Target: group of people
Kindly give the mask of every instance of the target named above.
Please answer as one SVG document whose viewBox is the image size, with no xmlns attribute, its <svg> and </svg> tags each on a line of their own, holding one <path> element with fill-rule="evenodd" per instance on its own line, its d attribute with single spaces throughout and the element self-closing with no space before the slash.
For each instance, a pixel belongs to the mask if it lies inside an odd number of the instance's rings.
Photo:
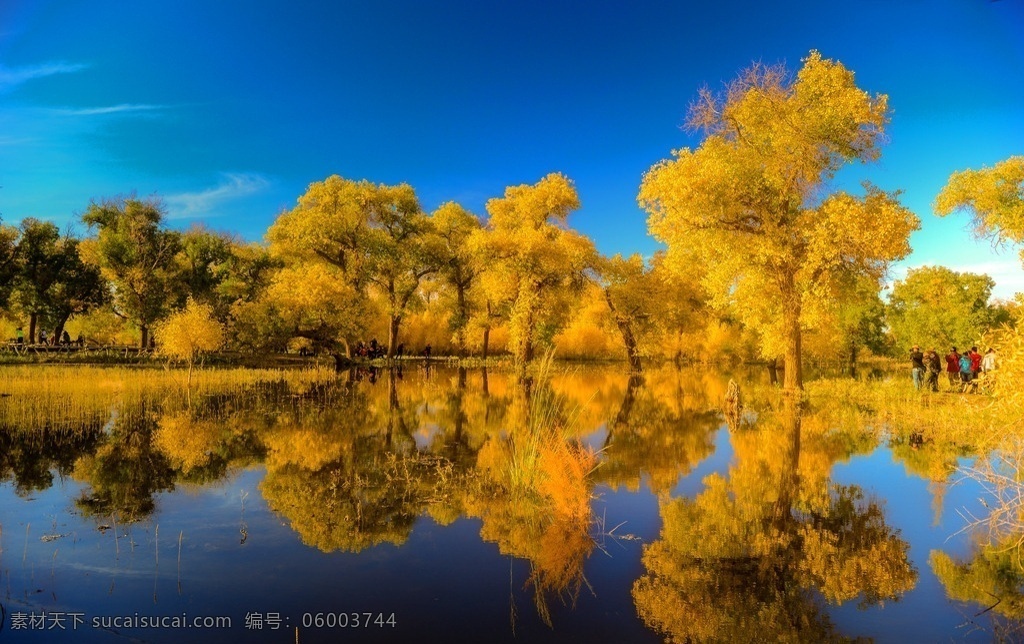
<svg viewBox="0 0 1024 644">
<path fill-rule="evenodd" d="M 996 354 L 993 348 L 989 347 L 984 355 L 979 353 L 977 347 L 973 346 L 961 354 L 954 345 L 945 357 L 945 369 L 949 383 L 949 391 L 958 390 L 962 392 L 975 392 L 981 374 L 993 371 L 996 367 Z M 934 347 L 926 352 L 922 353 L 919 345 L 914 345 L 910 354 L 913 381 L 916 390 L 920 390 L 924 386 L 935 392 L 939 391 L 938 382 L 940 373 L 943 371 L 942 360 Z"/>
<path fill-rule="evenodd" d="M 387 352 L 386 347 L 379 343 L 376 338 L 372 338 L 368 344 L 364 344 L 362 341 L 358 342 L 353 353 L 355 357 L 367 358 L 371 360 L 385 356 Z M 396 351 L 396 355 L 402 355 L 398 352 L 404 351 L 404 346 L 400 344 Z"/>
<path fill-rule="evenodd" d="M 67 330 L 64 330 L 58 342 L 56 334 L 52 339 L 48 336 L 47 331 L 40 329 L 38 339 L 39 344 L 48 345 L 58 344 L 62 346 L 69 346 L 73 343 Z M 18 345 L 23 345 L 25 342 L 24 332 L 22 327 L 17 327 L 16 332 L 16 336 L 13 342 Z M 80 334 L 78 344 L 82 345 L 82 339 Z"/>
<path fill-rule="evenodd" d="M 368 344 L 365 344 L 361 341 L 357 343 L 354 352 L 355 356 L 371 360 L 387 356 L 387 347 L 378 342 L 376 338 L 372 338 Z M 399 343 L 394 352 L 394 358 L 401 358 L 405 353 L 404 343 Z M 429 343 L 425 348 L 423 353 L 424 357 L 429 358 L 431 351 Z"/>
</svg>

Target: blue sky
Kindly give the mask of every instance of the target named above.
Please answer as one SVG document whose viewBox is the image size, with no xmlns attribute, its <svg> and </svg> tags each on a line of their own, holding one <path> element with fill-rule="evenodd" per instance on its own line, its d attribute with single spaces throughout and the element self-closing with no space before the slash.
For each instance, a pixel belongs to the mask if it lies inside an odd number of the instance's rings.
<svg viewBox="0 0 1024 644">
<path fill-rule="evenodd" d="M 574 179 L 583 205 L 570 221 L 607 253 L 653 252 L 657 248 L 635 199 L 642 173 L 676 148 L 699 145 L 699 138 L 680 129 L 689 103 L 703 84 L 717 88 L 755 60 L 786 63 L 794 70 L 812 48 L 852 68 L 862 89 L 889 95 L 894 114 L 880 162 L 843 171 L 836 183 L 846 186 L 867 178 L 886 190 L 903 189 L 903 201 L 923 219 L 923 228 L 910 239 L 915 252 L 892 272 L 897 279 L 910 267 L 933 263 L 993 275 L 1002 298 L 1024 290 L 1024 272 L 1015 251 L 970 239 L 965 216 L 940 220 L 932 215 L 930 203 L 953 170 L 989 165 L 1024 151 L 1024 0 L 963 0 L 746 3 L 489 1 L 429 2 L 90 1 L 2 0 L 0 11 L 0 214 L 8 224 L 30 216 L 72 224 L 92 199 L 127 193 L 162 196 L 175 228 L 197 221 L 258 241 L 279 212 L 292 206 L 308 184 L 332 174 L 384 183 L 410 182 L 427 211 L 452 199 L 483 215 L 485 201 L 510 185 L 533 182 L 557 170 Z"/>
</svg>

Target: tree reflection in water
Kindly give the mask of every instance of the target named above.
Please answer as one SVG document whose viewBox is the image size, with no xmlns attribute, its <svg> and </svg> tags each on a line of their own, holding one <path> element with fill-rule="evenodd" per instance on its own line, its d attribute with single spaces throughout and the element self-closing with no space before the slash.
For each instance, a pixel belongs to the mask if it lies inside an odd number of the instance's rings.
<svg viewBox="0 0 1024 644">
<path fill-rule="evenodd" d="M 661 497 L 663 525 L 660 539 L 644 548 L 643 562 L 646 572 L 632 587 L 637 609 L 644 622 L 673 641 L 826 641 L 839 639 L 825 609 L 825 603 L 838 604 L 860 597 L 862 606 L 897 599 L 913 587 L 918 575 L 907 558 L 909 545 L 885 524 L 883 512 L 875 502 L 866 500 L 858 487 L 832 485 L 827 478 L 802 466 L 805 450 L 816 451 L 824 444 L 802 445 L 801 412 L 791 403 L 776 412 L 763 415 L 754 427 L 733 432 L 736 461 L 725 477 L 714 473 L 705 479 L 705 490 L 693 499 Z M 812 457 L 811 468 L 832 462 Z"/>
</svg>

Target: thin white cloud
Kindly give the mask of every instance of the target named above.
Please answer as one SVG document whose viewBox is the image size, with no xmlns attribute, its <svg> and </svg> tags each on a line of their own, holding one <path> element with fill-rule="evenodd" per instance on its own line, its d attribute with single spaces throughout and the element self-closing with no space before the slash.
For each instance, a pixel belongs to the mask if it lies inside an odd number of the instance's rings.
<svg viewBox="0 0 1024 644">
<path fill-rule="evenodd" d="M 196 192 L 180 193 L 166 196 L 164 201 L 168 208 L 168 218 L 191 218 L 201 216 L 216 216 L 216 208 L 226 202 L 252 195 L 260 192 L 270 185 L 270 181 L 265 177 L 256 173 L 223 173 L 221 182 L 215 187 Z"/>
<path fill-rule="evenodd" d="M 28 81 L 36 79 L 59 74 L 74 73 L 85 69 L 88 65 L 80 64 L 58 63 L 46 63 L 37 65 L 17 68 L 9 68 L 0 64 L 0 91 L 9 90 Z"/>
<path fill-rule="evenodd" d="M 89 108 L 57 108 L 50 110 L 52 113 L 67 116 L 90 116 L 120 114 L 142 113 L 163 110 L 167 106 L 160 105 L 138 104 L 121 104 L 117 105 Z"/>
<path fill-rule="evenodd" d="M 0 136 L 0 148 L 5 147 L 11 147 L 27 145 L 35 142 L 36 140 L 30 137 L 20 136 Z"/>
</svg>

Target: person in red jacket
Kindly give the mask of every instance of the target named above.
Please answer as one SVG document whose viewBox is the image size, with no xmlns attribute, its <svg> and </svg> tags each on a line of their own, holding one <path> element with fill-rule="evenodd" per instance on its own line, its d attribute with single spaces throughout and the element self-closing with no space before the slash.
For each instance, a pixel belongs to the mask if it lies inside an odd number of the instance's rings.
<svg viewBox="0 0 1024 644">
<path fill-rule="evenodd" d="M 946 365 L 946 370 L 949 383 L 951 390 L 958 388 L 960 384 L 959 367 L 960 354 L 958 353 L 957 348 L 953 345 L 951 352 L 945 357 Z"/>
<path fill-rule="evenodd" d="M 977 380 L 981 369 L 982 355 L 977 350 L 977 346 L 972 346 L 970 352 L 972 380 Z"/>
</svg>

